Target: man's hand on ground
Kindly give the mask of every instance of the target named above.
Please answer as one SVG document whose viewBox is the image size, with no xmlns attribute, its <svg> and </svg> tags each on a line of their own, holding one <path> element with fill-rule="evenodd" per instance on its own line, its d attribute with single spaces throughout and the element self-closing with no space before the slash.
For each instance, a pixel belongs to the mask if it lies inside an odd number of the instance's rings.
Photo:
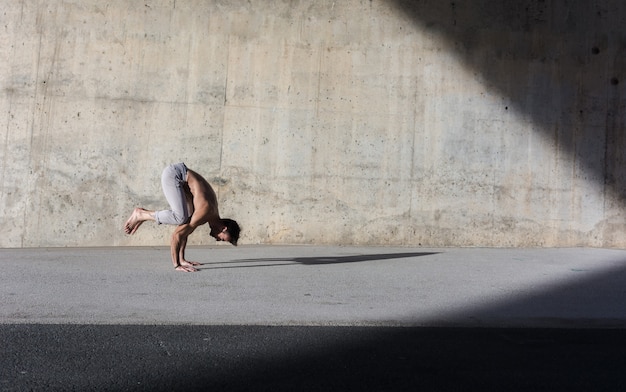
<svg viewBox="0 0 626 392">
<path fill-rule="evenodd" d="M 195 268 L 191 266 L 180 265 L 175 268 L 176 271 L 189 272 L 196 272 L 199 271 Z"/>
</svg>

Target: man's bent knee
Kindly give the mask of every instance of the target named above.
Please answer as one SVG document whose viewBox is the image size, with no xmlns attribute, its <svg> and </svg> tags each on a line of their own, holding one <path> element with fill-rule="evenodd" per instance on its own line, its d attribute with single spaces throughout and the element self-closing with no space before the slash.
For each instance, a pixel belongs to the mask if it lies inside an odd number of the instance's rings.
<svg viewBox="0 0 626 392">
<path fill-rule="evenodd" d="M 189 222 L 189 216 L 181 215 L 175 215 L 174 214 L 173 219 L 176 225 L 181 225 Z"/>
<path fill-rule="evenodd" d="M 177 214 L 170 210 L 166 210 L 164 211 L 157 211 L 155 214 L 155 219 L 158 224 L 181 225 L 189 222 L 190 216 L 183 214 Z"/>
</svg>

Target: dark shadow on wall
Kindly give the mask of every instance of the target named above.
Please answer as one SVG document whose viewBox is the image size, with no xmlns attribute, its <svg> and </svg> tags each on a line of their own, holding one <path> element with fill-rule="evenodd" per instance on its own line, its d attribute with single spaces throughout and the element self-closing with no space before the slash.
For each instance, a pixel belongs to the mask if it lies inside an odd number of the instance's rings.
<svg viewBox="0 0 626 392">
<path fill-rule="evenodd" d="M 589 1 L 501 0 L 391 0 L 399 9 L 421 28 L 444 37 L 450 50 L 460 57 L 486 86 L 506 99 L 502 104 L 501 111 L 514 110 L 527 116 L 535 126 L 535 130 L 553 143 L 557 152 L 572 160 L 577 167 L 575 175 L 594 181 L 619 200 L 622 208 L 626 203 L 626 22 L 626 3 L 620 0 Z"/>
</svg>

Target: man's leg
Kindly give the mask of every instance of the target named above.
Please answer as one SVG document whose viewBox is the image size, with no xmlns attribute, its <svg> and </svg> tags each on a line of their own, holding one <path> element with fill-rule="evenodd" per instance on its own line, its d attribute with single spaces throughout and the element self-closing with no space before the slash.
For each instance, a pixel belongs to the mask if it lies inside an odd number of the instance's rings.
<svg viewBox="0 0 626 392">
<path fill-rule="evenodd" d="M 153 211 L 140 208 L 135 209 L 125 224 L 124 230 L 128 234 L 134 234 L 143 222 L 149 220 L 155 221 L 160 224 L 169 224 L 178 225 L 186 222 L 189 218 L 187 202 L 183 186 L 186 179 L 186 168 L 184 164 L 181 163 L 167 166 L 163 171 L 161 179 L 163 191 L 172 210 Z"/>
<path fill-rule="evenodd" d="M 179 163 L 168 166 L 164 169 L 161 179 L 163 192 L 170 206 L 170 210 L 163 210 L 154 212 L 154 218 L 158 224 L 164 224 L 179 225 L 187 222 L 190 216 L 187 203 L 184 187 L 186 180 L 186 173 L 187 169 L 183 163 Z"/>
</svg>

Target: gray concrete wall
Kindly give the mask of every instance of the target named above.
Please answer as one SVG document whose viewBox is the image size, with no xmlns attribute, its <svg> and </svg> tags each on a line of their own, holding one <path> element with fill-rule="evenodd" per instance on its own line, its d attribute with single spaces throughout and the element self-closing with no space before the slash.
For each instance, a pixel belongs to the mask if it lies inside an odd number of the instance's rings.
<svg viewBox="0 0 626 392">
<path fill-rule="evenodd" d="M 626 161 L 625 137 L 626 3 L 620 0 L 576 1 L 497 0 L 456 1 L 422 0 L 268 1 L 170 0 L 140 1 L 68 0 L 4 0 L 0 12 L 0 247 L 166 245 L 172 227 L 146 224 L 131 238 L 120 229 L 133 207 L 165 208 L 159 176 L 165 164 L 182 160 L 217 186 L 222 216 L 235 218 L 243 225 L 242 243 L 394 244 L 441 246 L 626 246 Z M 192 236 L 190 244 L 212 244 L 207 227 Z"/>
</svg>

